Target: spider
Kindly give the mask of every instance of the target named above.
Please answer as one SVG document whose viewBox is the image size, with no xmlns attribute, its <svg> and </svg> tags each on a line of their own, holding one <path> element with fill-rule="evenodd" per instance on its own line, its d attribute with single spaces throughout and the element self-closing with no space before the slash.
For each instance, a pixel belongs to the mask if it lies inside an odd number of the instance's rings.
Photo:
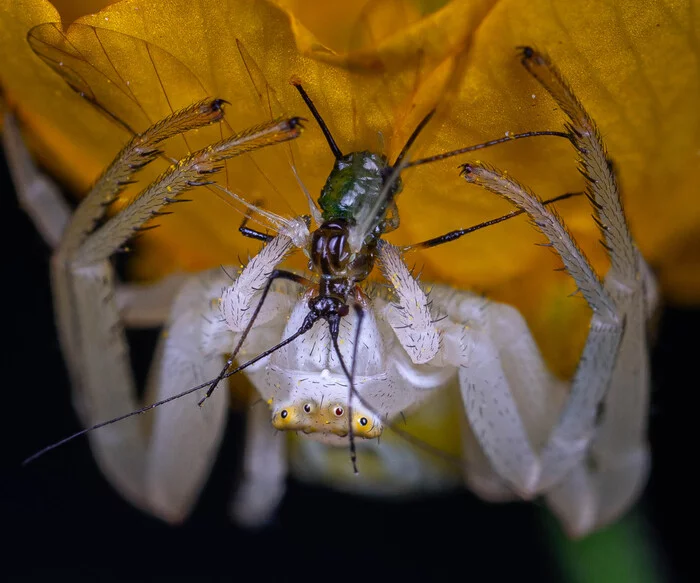
<svg viewBox="0 0 700 583">
<path fill-rule="evenodd" d="M 615 519 L 637 498 L 649 470 L 646 440 L 649 378 L 645 325 L 656 304 L 655 282 L 627 227 L 613 168 L 594 123 L 547 56 L 525 46 L 521 51 L 522 64 L 555 100 L 569 119 L 566 135 L 578 153 L 588 183 L 587 194 L 612 264 L 604 280 L 599 279 L 555 212 L 505 173 L 476 162 L 462 165 L 463 178 L 505 198 L 529 216 L 561 258 L 593 312 L 583 356 L 571 383 L 560 382 L 547 368 L 521 315 L 514 308 L 462 291 L 434 284 L 429 293 L 415 280 L 402 258 L 402 251 L 381 238 L 399 225 L 395 197 L 401 190 L 401 171 L 432 159 L 409 161 L 406 152 L 431 115 L 422 121 L 394 163 L 372 151 L 343 153 L 300 83 L 296 87 L 322 129 L 336 160 L 317 205 L 310 201 L 310 216 L 277 221 L 276 237 L 241 225 L 242 234 L 265 242 L 263 249 L 236 275 L 215 269 L 185 281 L 168 310 L 167 332 L 159 346 L 145 401 L 159 404 L 152 418 L 131 417 L 90 432 L 91 447 L 104 474 L 128 500 L 165 520 L 176 522 L 188 514 L 211 467 L 223 430 L 228 396 L 217 384 L 244 370 L 267 406 L 253 406 L 248 416 L 243 477 L 231 508 L 239 521 L 256 525 L 270 518 L 283 494 L 287 463 L 283 431 L 299 432 L 307 438 L 299 443 L 309 473 L 322 473 L 315 443 L 350 446 L 350 466 L 356 470 L 355 440 L 373 441 L 388 429 L 400 432 L 394 420 L 457 381 L 465 420 L 464 477 L 471 489 L 487 500 L 543 496 L 571 535 L 580 536 Z M 131 296 L 116 293 L 109 256 L 186 189 L 204 185 L 224 158 L 299 137 L 300 118 L 278 119 L 240 133 L 180 160 L 121 212 L 95 230 L 106 206 L 138 170 L 158 155 L 157 144 L 168 137 L 221 120 L 222 100 L 208 100 L 179 111 L 131 139 L 62 230 L 51 195 L 30 204 L 32 214 L 53 232 L 63 231 L 52 265 L 56 309 L 62 346 L 75 389 L 75 404 L 86 427 L 137 408 L 120 318 L 148 302 L 164 302 L 171 292 L 163 286 Z M 314 280 L 277 267 L 294 248 L 307 253 Z M 366 294 L 360 286 L 377 263 L 390 286 L 390 294 Z M 461 237 L 467 228 L 410 247 L 428 248 Z M 396 479 L 408 473 L 412 460 L 400 460 L 385 470 Z M 422 488 L 431 478 L 419 473 L 411 487 Z M 433 158 L 469 151 L 469 147 Z"/>
</svg>

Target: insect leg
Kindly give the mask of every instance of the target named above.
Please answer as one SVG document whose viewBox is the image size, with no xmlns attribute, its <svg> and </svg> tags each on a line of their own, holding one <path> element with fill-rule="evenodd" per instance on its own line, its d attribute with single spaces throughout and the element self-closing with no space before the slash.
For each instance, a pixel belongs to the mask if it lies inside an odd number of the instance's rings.
<svg viewBox="0 0 700 583">
<path fill-rule="evenodd" d="M 251 238 L 265 242 L 271 241 L 274 237 L 274 235 L 263 233 L 247 227 L 246 226 L 249 217 L 245 217 L 238 230 L 242 235 L 246 237 Z"/>
<path fill-rule="evenodd" d="M 354 304 L 357 316 L 357 320 L 353 350 L 353 360 L 350 371 L 349 371 L 341 353 L 338 341 L 340 318 L 338 315 L 328 321 L 332 343 L 342 369 L 348 381 L 347 417 L 348 419 L 348 435 L 351 461 L 354 473 L 358 474 L 356 449 L 353 424 L 354 419 L 352 403 L 352 399 L 356 392 L 354 382 L 355 364 L 356 360 L 362 321 L 364 316 L 363 310 L 359 304 Z"/>
<path fill-rule="evenodd" d="M 251 217 L 252 209 L 248 208 L 246 212 L 239 228 L 239 231 L 243 236 L 266 242 L 266 243 L 272 240 L 274 236 L 248 228 L 247 225 Z M 261 206 L 263 201 L 259 200 L 254 203 L 255 206 Z"/>
<path fill-rule="evenodd" d="M 402 247 L 400 251 L 405 252 L 429 248 L 437 246 L 453 241 L 473 232 L 499 223 L 523 214 L 526 211 L 520 210 L 515 210 L 505 215 L 464 229 L 452 231 L 440 236 L 421 242 Z M 573 193 L 566 193 L 547 200 L 542 203 L 548 205 L 576 196 L 584 194 L 583 192 L 575 192 Z"/>
</svg>

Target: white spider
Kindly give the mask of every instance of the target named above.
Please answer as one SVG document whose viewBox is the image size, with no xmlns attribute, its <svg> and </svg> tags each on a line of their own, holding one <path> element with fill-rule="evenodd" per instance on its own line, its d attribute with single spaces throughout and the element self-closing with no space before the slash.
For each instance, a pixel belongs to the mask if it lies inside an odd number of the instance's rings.
<svg viewBox="0 0 700 583">
<path fill-rule="evenodd" d="M 49 184 L 34 174 L 11 123 L 5 132 L 12 167 L 25 206 L 49 241 L 60 241 L 52 263 L 55 303 L 61 342 L 74 387 L 74 402 L 86 427 L 138 408 L 122 325 L 167 320 L 167 330 L 158 347 L 144 402 L 166 399 L 195 386 L 231 375 L 226 356 L 232 352 L 267 405 L 252 406 L 248 415 L 243 476 L 232 506 L 234 517 L 247 524 L 263 523 L 274 511 L 283 493 L 288 457 L 283 430 L 306 434 L 294 444 L 295 465 L 304 475 L 361 491 L 423 490 L 441 485 L 426 462 L 404 442 L 376 447 L 376 437 L 394 430 L 397 417 L 422 405 L 458 384 L 465 423 L 462 468 L 467 485 L 486 500 L 543 496 L 571 535 L 582 535 L 615 519 L 633 503 L 645 482 L 650 462 L 646 440 L 649 380 L 645 324 L 657 300 L 654 279 L 629 234 L 612 168 L 595 125 L 545 56 L 525 48 L 522 62 L 569 116 L 571 137 L 588 180 L 588 194 L 612 264 L 604 282 L 598 278 L 556 214 L 504 173 L 479 164 L 463 165 L 464 178 L 504 197 L 526 212 L 559 254 L 593 313 L 583 356 L 571 383 L 561 382 L 549 372 L 521 315 L 514 308 L 436 284 L 428 296 L 406 267 L 400 250 L 379 239 L 390 228 L 400 165 L 369 168 L 370 152 L 337 157 L 335 173 L 361 157 L 368 175 L 353 174 L 351 186 L 362 178 L 379 180 L 366 188 L 374 198 L 358 207 L 352 222 L 310 208 L 318 227 L 312 233 L 303 219 L 287 220 L 243 270 L 209 271 L 182 282 L 173 278 L 147 289 L 116 287 L 108 258 L 139 228 L 186 189 L 201 184 L 219 160 L 298 136 L 297 119 L 273 121 L 193 154 L 173 166 L 120 213 L 92 233 L 105 208 L 138 169 L 154 157 L 158 141 L 221 118 L 220 102 L 210 100 L 176 113 L 133 139 L 118 155 L 70 220 Z M 155 409 L 150 416 L 135 416 L 89 433 L 96 461 L 111 483 L 131 502 L 169 522 L 181 521 L 190 511 L 208 475 L 222 437 L 227 411 L 227 390 L 215 390 L 201 408 L 196 406 L 208 386 Z M 380 462 L 380 478 L 371 477 L 353 476 L 348 457 L 341 471 L 328 472 L 331 446 L 348 445 L 349 437 L 363 438 L 362 449 L 374 451 Z M 318 281 L 275 270 L 295 247 L 308 254 Z M 366 295 L 359 286 L 377 259 L 392 293 Z M 331 174 L 326 200 L 338 201 Z"/>
</svg>

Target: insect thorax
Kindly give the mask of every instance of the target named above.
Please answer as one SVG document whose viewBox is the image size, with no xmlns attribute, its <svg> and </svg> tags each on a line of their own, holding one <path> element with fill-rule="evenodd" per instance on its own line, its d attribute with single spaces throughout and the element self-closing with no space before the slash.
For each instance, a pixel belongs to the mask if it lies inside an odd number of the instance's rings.
<svg viewBox="0 0 700 583">
<path fill-rule="evenodd" d="M 322 190 L 318 201 L 324 220 L 343 219 L 353 224 L 362 224 L 366 214 L 373 211 L 375 204 L 382 194 L 385 184 L 393 169 L 383 155 L 367 151 L 351 153 L 337 160 Z M 384 233 L 394 229 L 398 223 L 398 217 L 390 216 L 395 214 L 394 198 L 402 190 L 401 180 L 397 179 L 391 189 L 390 196 L 385 197 L 386 202 L 376 211 L 372 226 L 369 230 L 370 236 L 377 239 Z"/>
<path fill-rule="evenodd" d="M 398 178 L 386 193 L 385 186 L 393 170 L 384 156 L 367 151 L 349 153 L 337 159 L 319 197 L 319 205 L 322 211 L 323 223 L 313 234 L 310 250 L 311 268 L 317 272 L 330 288 L 323 293 L 337 296 L 345 301 L 347 294 L 355 282 L 363 281 L 373 269 L 377 244 L 382 235 L 398 226 L 398 215 L 393 197 L 401 190 L 401 182 Z M 359 238 L 360 246 L 354 248 L 350 241 L 353 229 L 362 230 Z"/>
</svg>

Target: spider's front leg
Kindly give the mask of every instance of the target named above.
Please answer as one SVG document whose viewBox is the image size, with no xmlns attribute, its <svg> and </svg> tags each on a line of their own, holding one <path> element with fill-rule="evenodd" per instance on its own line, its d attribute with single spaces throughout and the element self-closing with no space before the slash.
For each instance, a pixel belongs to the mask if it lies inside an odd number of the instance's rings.
<svg viewBox="0 0 700 583">
<path fill-rule="evenodd" d="M 559 73 L 544 56 L 526 48 L 523 52 L 523 64 L 554 98 L 570 119 L 571 139 L 581 157 L 582 170 L 588 181 L 588 193 L 611 265 L 604 282 L 600 281 L 583 254 L 577 247 L 559 218 L 547 209 L 536 196 L 503 173 L 477 164 L 464 166 L 464 178 L 506 198 L 525 211 L 548 238 L 593 311 L 588 338 L 567 399 L 540 452 L 537 479 L 528 490 L 547 493 L 549 502 L 572 535 L 579 536 L 615 519 L 636 499 L 646 479 L 649 463 L 646 435 L 649 387 L 646 323 L 655 302 L 655 285 L 649 269 L 635 246 L 624 215 L 614 172 L 596 127 Z M 485 425 L 481 442 L 488 454 L 491 431 Z M 496 467 L 498 456 L 492 451 L 489 456 Z"/>
<path fill-rule="evenodd" d="M 276 121 L 253 128 L 191 154 L 170 167 L 123 210 L 96 230 L 108 207 L 139 170 L 159 155 L 158 144 L 171 137 L 219 120 L 222 116 L 221 101 L 209 99 L 177 112 L 134 137 L 103 174 L 65 226 L 53 224 L 48 239 L 63 229 L 61 240 L 52 262 L 52 282 L 58 331 L 72 383 L 74 403 L 86 427 L 139 409 L 120 312 L 126 305 L 116 297 L 114 276 L 109 257 L 148 222 L 186 190 L 209 182 L 207 176 L 219 170 L 221 162 L 236 155 L 296 137 L 300 131 L 297 119 Z M 169 521 L 180 521 L 188 512 L 211 467 L 226 415 L 227 392 L 221 390 L 204 412 L 186 398 L 156 410 L 150 418 L 134 417 L 90 433 L 90 443 L 100 468 L 117 490 L 134 504 Z M 149 379 L 146 401 L 162 399 L 215 377 L 223 362 L 221 356 L 231 345 L 204 348 L 206 338 L 219 337 L 224 326 L 213 304 L 226 282 L 221 278 L 206 275 L 184 286 L 174 303 L 167 332 L 156 350 L 157 366 L 153 366 Z M 31 207 L 46 216 L 52 194 L 46 191 Z M 163 289 L 156 289 L 156 296 L 163 298 Z M 126 299 L 127 310 L 133 305 L 132 299 Z"/>
</svg>

